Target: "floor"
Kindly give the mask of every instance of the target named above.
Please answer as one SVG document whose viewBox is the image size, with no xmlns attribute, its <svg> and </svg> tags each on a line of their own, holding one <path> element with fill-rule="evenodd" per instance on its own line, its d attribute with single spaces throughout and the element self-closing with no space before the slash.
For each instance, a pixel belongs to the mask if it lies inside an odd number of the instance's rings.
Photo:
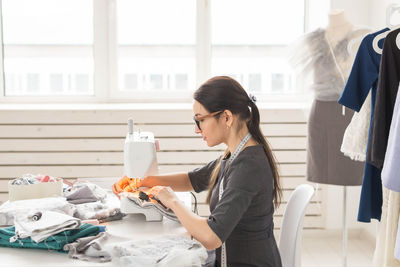
<svg viewBox="0 0 400 267">
<path fill-rule="evenodd" d="M 322 234 L 303 235 L 302 246 L 302 267 L 344 267 L 342 258 L 342 237 L 340 233 L 320 233 Z M 375 246 L 375 242 L 370 238 L 366 238 L 361 234 L 350 234 L 348 240 L 347 267 L 364 267 L 371 266 Z"/>
</svg>

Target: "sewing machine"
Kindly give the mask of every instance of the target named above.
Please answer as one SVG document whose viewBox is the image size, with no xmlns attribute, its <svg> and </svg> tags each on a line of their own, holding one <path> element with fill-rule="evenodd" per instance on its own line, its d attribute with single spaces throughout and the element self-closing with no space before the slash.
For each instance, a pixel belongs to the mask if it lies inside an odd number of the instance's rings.
<svg viewBox="0 0 400 267">
<path fill-rule="evenodd" d="M 150 132 L 143 132 L 139 129 L 135 133 L 133 129 L 133 119 L 128 119 L 128 132 L 125 140 L 124 151 L 124 174 L 129 177 L 134 178 L 142 178 L 149 175 L 154 175 L 158 174 L 158 166 L 156 152 L 158 146 L 153 134 Z M 144 214 L 146 218 L 146 221 L 162 221 L 163 217 L 162 215 L 153 209 L 144 209 L 140 208 L 131 201 L 127 195 L 122 194 L 120 199 L 121 203 L 121 212 L 129 214 Z"/>
</svg>

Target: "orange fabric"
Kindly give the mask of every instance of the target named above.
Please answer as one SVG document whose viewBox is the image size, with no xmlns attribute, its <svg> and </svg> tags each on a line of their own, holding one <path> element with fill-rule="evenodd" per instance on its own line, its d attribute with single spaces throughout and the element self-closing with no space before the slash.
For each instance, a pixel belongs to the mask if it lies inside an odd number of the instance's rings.
<svg viewBox="0 0 400 267">
<path fill-rule="evenodd" d="M 119 193 L 124 192 L 133 192 L 137 191 L 140 185 L 140 179 L 138 178 L 130 178 L 126 176 L 125 176 L 120 179 L 120 180 L 113 184 L 112 189 L 114 193 L 118 196 L 119 196 Z"/>
<path fill-rule="evenodd" d="M 139 193 L 140 182 L 141 182 L 140 178 L 130 178 L 126 176 L 124 176 L 118 181 L 112 185 L 112 189 L 114 193 L 114 194 L 118 196 L 119 199 L 119 194 L 123 192 L 127 192 L 134 195 L 134 196 L 138 198 Z M 140 191 L 144 191 L 147 195 L 151 190 L 151 188 L 142 188 Z M 150 201 L 156 204 L 159 203 L 151 197 L 149 196 Z"/>
</svg>

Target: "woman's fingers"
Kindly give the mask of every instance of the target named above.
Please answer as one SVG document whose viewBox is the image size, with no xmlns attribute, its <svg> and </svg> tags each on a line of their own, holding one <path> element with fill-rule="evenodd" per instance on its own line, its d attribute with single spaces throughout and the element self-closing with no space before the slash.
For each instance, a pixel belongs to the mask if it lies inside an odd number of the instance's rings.
<svg viewBox="0 0 400 267">
<path fill-rule="evenodd" d="M 163 187 L 164 186 L 154 186 L 156 187 L 152 187 L 148 193 L 148 194 L 150 197 L 158 195 L 160 191 Z"/>
</svg>

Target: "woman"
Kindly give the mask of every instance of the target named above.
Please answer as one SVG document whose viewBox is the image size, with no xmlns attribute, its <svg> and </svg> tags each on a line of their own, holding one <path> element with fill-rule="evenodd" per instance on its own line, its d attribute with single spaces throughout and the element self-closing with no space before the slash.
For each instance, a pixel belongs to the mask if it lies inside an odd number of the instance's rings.
<svg viewBox="0 0 400 267">
<path fill-rule="evenodd" d="M 159 198 L 164 205 L 172 209 L 189 233 L 209 250 L 216 249 L 216 266 L 225 266 L 223 260 L 227 259 L 227 266 L 281 266 L 280 257 L 273 234 L 273 224 L 274 202 L 276 207 L 280 202 L 281 192 L 276 164 L 272 153 L 260 129 L 260 116 L 254 97 L 249 97 L 240 84 L 231 78 L 223 76 L 208 79 L 194 94 L 194 108 L 195 132 L 202 135 L 203 140 L 211 147 L 223 143 L 228 146 L 224 156 L 211 162 L 205 166 L 187 173 L 153 176 L 145 177 L 140 186 L 153 187 L 150 194 Z M 193 213 L 179 201 L 173 191 L 193 191 L 200 192 L 208 189 L 207 201 L 210 205 L 211 215 L 207 219 Z"/>
</svg>

